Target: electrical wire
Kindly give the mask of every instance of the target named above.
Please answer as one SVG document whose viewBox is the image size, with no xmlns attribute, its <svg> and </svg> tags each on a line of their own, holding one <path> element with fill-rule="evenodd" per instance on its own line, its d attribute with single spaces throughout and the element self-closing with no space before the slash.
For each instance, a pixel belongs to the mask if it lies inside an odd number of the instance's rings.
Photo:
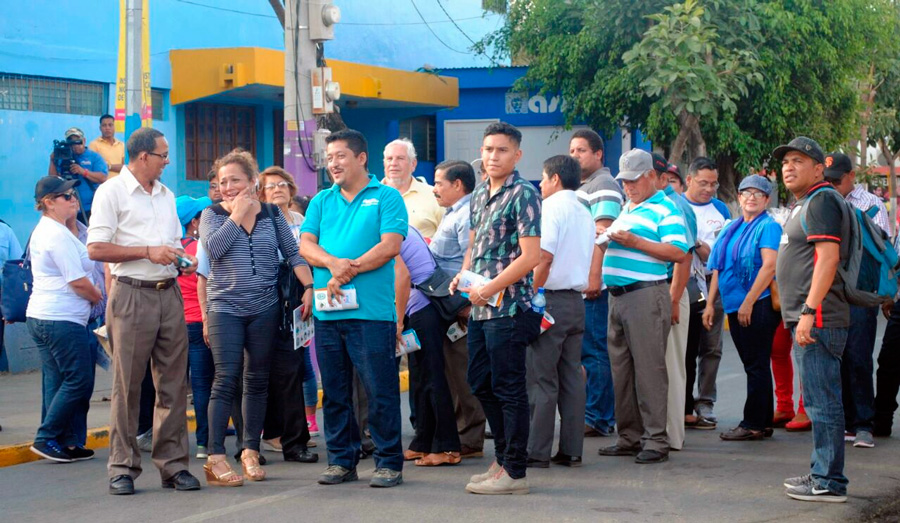
<svg viewBox="0 0 900 523">
<path fill-rule="evenodd" d="M 226 8 L 201 3 L 189 0 L 174 0 L 181 3 L 182 3 L 228 12 L 245 15 L 252 16 L 267 18 L 273 18 L 277 19 L 276 15 L 258 13 Z"/>
<path fill-rule="evenodd" d="M 470 43 L 475 44 L 476 42 L 470 37 L 468 35 L 457 23 L 452 17 L 442 4 L 440 0 L 435 0 L 438 5 L 447 17 L 450 22 L 468 39 Z"/>
<path fill-rule="evenodd" d="M 316 166 L 311 162 L 312 150 L 311 146 L 308 151 L 304 146 L 304 138 L 307 132 L 305 123 L 306 121 L 302 108 L 301 90 L 299 85 L 301 76 L 298 68 L 297 59 L 299 55 L 299 25 L 301 5 L 301 1 L 295 1 L 295 6 L 292 29 L 293 33 L 294 76 L 295 100 L 295 116 L 297 123 L 297 130 L 298 134 L 297 141 L 305 163 L 310 171 L 318 173 Z M 301 130 L 301 122 L 303 125 Z"/>
<path fill-rule="evenodd" d="M 460 54 L 471 55 L 471 52 L 464 51 L 460 51 L 452 47 L 441 39 L 434 30 L 425 19 L 415 2 L 415 0 L 410 0 L 416 12 L 420 18 L 432 34 L 443 46 L 452 51 Z"/>
</svg>

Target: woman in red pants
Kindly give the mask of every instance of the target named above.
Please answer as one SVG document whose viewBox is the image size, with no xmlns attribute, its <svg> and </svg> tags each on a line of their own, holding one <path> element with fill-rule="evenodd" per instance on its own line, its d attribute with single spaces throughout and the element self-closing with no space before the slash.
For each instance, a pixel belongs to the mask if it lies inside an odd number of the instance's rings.
<svg viewBox="0 0 900 523">
<path fill-rule="evenodd" d="M 797 412 L 795 417 L 793 405 L 793 369 L 791 355 L 793 341 L 790 331 L 784 327 L 783 323 L 779 323 L 774 335 L 771 358 L 773 375 L 775 384 L 776 406 L 773 422 L 773 427 L 783 427 L 788 431 L 807 431 L 811 429 L 811 422 L 807 416 L 803 406 L 802 391 Z"/>
</svg>

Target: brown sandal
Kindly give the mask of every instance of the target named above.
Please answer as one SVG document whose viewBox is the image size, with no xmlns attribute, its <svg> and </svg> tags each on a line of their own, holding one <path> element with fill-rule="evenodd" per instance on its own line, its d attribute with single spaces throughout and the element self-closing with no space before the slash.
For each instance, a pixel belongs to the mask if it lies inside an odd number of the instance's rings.
<svg viewBox="0 0 900 523">
<path fill-rule="evenodd" d="M 417 466 L 432 466 L 455 465 L 460 463 L 462 459 L 459 452 L 444 452 L 440 453 L 431 453 L 427 454 L 422 458 L 416 460 L 414 464 Z"/>
<path fill-rule="evenodd" d="M 404 453 L 404 461 L 411 461 L 420 459 L 424 458 L 426 454 L 421 452 L 414 451 L 408 448 Z"/>
<path fill-rule="evenodd" d="M 259 462 L 259 452 L 248 449 L 243 449 L 241 457 L 241 461 L 245 477 L 251 481 L 262 481 L 266 479 L 266 475 L 265 471 L 261 466 Z"/>
<path fill-rule="evenodd" d="M 203 468 L 208 486 L 233 487 L 237 487 L 242 486 L 244 481 L 242 477 L 235 472 L 224 456 L 222 459 L 214 459 L 211 455 Z M 218 474 L 212 469 L 220 463 L 224 463 L 229 469 L 225 472 Z"/>
</svg>

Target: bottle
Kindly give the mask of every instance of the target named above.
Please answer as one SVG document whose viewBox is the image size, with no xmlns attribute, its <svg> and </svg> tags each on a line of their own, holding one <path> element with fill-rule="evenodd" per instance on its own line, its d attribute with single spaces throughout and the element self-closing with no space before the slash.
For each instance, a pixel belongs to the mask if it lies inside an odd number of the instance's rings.
<svg viewBox="0 0 900 523">
<path fill-rule="evenodd" d="M 532 310 L 537 313 L 543 315 L 546 305 L 546 299 L 544 293 L 544 288 L 540 286 L 536 295 L 532 298 L 531 305 Z"/>
</svg>

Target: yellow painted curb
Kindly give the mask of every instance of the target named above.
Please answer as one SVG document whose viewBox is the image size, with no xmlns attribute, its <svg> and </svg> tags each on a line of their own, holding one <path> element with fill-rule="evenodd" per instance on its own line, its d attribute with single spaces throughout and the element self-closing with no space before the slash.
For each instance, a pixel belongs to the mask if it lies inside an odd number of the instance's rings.
<svg viewBox="0 0 900 523">
<path fill-rule="evenodd" d="M 25 443 L 4 446 L 0 446 L 0 468 L 26 463 L 43 459 L 29 450 L 33 442 L 29 441 Z M 95 450 L 109 447 L 109 426 L 88 430 L 85 448 Z M 409 390 L 409 371 L 401 371 L 399 375 L 400 389 L 401 393 Z M 188 430 L 196 431 L 196 420 L 194 410 L 188 410 L 187 415 L 187 422 Z M 318 395 L 318 407 L 321 408 L 323 391 L 319 388 Z"/>
</svg>

